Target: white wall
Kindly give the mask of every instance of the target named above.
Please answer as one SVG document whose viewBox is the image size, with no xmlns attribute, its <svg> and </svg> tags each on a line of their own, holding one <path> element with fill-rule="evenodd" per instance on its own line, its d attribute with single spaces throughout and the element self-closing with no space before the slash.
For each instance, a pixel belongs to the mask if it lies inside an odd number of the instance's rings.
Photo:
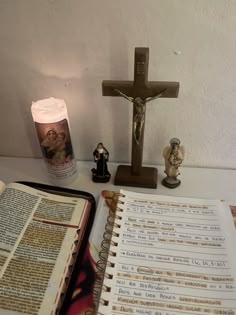
<svg viewBox="0 0 236 315">
<path fill-rule="evenodd" d="M 92 152 L 98 142 L 103 141 L 110 152 L 111 161 L 121 161 L 126 162 L 130 161 L 132 105 L 121 98 L 102 97 L 101 80 L 133 79 L 134 47 L 150 47 L 149 80 L 180 81 L 180 93 L 178 99 L 160 99 L 147 105 L 144 156 L 144 163 L 163 164 L 162 151 L 172 137 L 179 137 L 186 148 L 185 165 L 236 168 L 236 58 L 236 0 L 230 0 L 55 0 L 0 0 L 0 130 L 1 136 L 0 155 L 21 156 L 41 156 L 30 112 L 31 102 L 52 96 L 65 99 L 69 113 L 74 150 L 78 160 L 92 160 Z"/>
</svg>

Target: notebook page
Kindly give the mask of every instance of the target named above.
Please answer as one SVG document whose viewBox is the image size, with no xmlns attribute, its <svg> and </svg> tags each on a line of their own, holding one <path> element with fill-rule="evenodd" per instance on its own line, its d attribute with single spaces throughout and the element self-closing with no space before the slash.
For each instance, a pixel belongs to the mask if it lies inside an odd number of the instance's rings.
<svg viewBox="0 0 236 315">
<path fill-rule="evenodd" d="M 110 256 L 109 260 L 115 267 L 106 267 L 106 274 L 110 274 L 114 277 L 110 279 L 105 278 L 103 288 L 110 288 L 110 292 L 103 292 L 98 314 L 143 314 L 147 315 L 220 314 L 236 314 L 235 265 L 235 232 L 231 215 L 217 200 L 205 200 L 152 195 L 135 193 L 122 190 L 121 193 L 126 196 L 119 199 L 125 203 L 120 207 L 124 209 L 121 220 L 115 220 L 121 227 L 115 227 L 114 232 L 119 234 L 119 237 L 113 237 L 113 241 L 118 243 L 118 247 L 111 244 L 110 251 L 116 253 L 115 257 Z"/>
</svg>

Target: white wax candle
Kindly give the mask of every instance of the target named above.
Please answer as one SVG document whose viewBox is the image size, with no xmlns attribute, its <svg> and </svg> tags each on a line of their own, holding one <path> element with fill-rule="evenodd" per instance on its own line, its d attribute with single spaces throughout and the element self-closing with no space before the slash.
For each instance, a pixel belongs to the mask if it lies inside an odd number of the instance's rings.
<svg viewBox="0 0 236 315">
<path fill-rule="evenodd" d="M 77 173 L 77 167 L 73 152 L 69 128 L 69 123 L 67 109 L 64 100 L 57 99 L 50 97 L 52 98 L 37 101 L 32 103 L 31 110 L 37 133 L 44 159 L 45 160 L 50 177 L 58 184 L 66 184 L 70 182 L 74 179 Z"/>
</svg>

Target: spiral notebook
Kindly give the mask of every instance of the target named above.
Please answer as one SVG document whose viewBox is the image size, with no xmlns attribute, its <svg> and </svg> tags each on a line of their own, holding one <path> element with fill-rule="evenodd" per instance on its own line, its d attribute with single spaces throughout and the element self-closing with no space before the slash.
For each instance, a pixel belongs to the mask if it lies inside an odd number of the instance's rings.
<svg viewBox="0 0 236 315">
<path fill-rule="evenodd" d="M 213 200 L 163 196 L 137 193 L 121 190 L 115 212 L 110 212 L 104 240 L 100 264 L 100 277 L 102 284 L 102 288 L 97 305 L 96 314 L 104 315 L 139 314 L 153 315 L 214 314 L 236 314 L 235 266 L 236 260 L 235 245 L 236 235 L 231 212 L 218 200 Z M 102 277 L 102 266 L 104 266 L 104 274 Z M 108 258 L 104 253 L 108 251 Z M 109 233 L 112 237 L 109 242 Z"/>
</svg>

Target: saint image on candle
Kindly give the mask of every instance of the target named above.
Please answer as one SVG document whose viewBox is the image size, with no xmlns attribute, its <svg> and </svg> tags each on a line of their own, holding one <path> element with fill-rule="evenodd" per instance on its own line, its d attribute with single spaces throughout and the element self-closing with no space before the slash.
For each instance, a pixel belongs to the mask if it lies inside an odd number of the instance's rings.
<svg viewBox="0 0 236 315">
<path fill-rule="evenodd" d="M 43 155 L 46 160 L 50 163 L 55 165 L 62 164 L 68 162 L 74 158 L 67 120 L 65 119 L 55 123 L 47 123 L 49 124 L 42 123 L 35 123 Z"/>
<path fill-rule="evenodd" d="M 36 101 L 32 103 L 31 110 L 37 133 L 39 142 L 45 163 L 47 168 L 48 174 L 53 181 L 55 180 L 59 184 L 67 184 L 77 176 L 77 166 L 73 151 L 69 126 L 69 120 L 66 105 L 64 100 L 51 97 L 49 98 Z"/>
</svg>

